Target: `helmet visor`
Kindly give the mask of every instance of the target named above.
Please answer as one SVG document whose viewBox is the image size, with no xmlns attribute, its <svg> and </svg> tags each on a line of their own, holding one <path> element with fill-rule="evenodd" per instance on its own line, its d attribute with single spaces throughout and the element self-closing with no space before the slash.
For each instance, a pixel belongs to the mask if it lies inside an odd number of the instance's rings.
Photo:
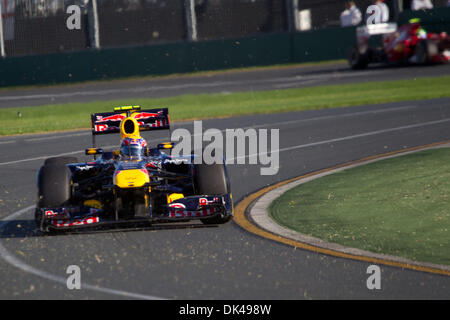
<svg viewBox="0 0 450 320">
<path fill-rule="evenodd" d="M 124 159 L 136 160 L 141 159 L 141 158 L 143 154 L 143 149 L 141 146 L 137 145 L 131 145 L 127 146 L 122 146 L 121 149 L 121 154 Z"/>
</svg>

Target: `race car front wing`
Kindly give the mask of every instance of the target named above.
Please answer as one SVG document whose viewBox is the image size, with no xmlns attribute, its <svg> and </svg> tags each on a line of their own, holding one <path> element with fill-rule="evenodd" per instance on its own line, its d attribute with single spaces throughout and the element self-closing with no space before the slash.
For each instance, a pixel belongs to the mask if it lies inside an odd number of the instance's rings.
<svg viewBox="0 0 450 320">
<path fill-rule="evenodd" d="M 233 208 L 232 199 L 230 194 L 207 196 L 191 196 L 179 199 L 167 205 L 165 214 L 153 215 L 150 207 L 148 216 L 141 216 L 132 218 L 116 219 L 114 215 L 101 209 L 85 206 L 79 206 L 52 208 L 38 208 L 35 214 L 39 216 L 39 228 L 43 231 L 76 229 L 86 227 L 92 227 L 108 225 L 116 225 L 124 223 L 128 224 L 136 222 L 168 222 L 210 218 L 217 216 L 233 216 Z"/>
</svg>

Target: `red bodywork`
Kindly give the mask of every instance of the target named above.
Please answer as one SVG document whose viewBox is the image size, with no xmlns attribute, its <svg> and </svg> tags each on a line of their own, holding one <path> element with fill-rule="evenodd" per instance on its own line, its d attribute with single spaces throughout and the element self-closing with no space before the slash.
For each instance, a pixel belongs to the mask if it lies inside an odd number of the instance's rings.
<svg viewBox="0 0 450 320">
<path fill-rule="evenodd" d="M 349 65 L 355 70 L 367 68 L 369 64 L 374 63 L 403 64 L 414 64 L 445 63 L 450 61 L 450 37 L 445 32 L 439 33 L 427 33 L 421 26 L 419 22 L 411 21 L 411 23 L 403 25 L 398 28 L 396 23 L 385 23 L 360 26 L 356 28 L 356 44 L 352 47 L 349 57 Z"/>
<path fill-rule="evenodd" d="M 383 36 L 383 46 L 388 62 L 395 63 L 407 61 L 416 54 L 417 45 L 422 41 L 426 39 L 430 41 L 435 42 L 438 49 L 439 50 L 429 57 L 430 62 L 435 63 L 450 62 L 450 55 L 445 51 L 450 49 L 450 36 L 443 32 L 439 34 L 433 33 L 420 32 L 421 28 L 420 23 L 410 23 L 402 26 L 395 32 Z"/>
</svg>

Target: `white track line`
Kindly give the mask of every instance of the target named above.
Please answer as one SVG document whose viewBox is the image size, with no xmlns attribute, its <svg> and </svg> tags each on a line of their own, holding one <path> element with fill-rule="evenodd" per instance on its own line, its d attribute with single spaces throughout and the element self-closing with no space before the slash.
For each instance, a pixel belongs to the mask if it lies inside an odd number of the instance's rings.
<svg viewBox="0 0 450 320">
<path fill-rule="evenodd" d="M 10 141 L 4 141 L 0 142 L 0 144 L 9 144 L 17 142 L 14 140 Z"/>
<path fill-rule="evenodd" d="M 0 163 L 0 166 L 14 164 L 16 164 L 31 161 L 43 160 L 51 157 L 62 156 L 66 156 L 73 155 L 86 152 L 84 151 L 86 150 L 79 150 L 77 151 L 62 153 L 55 155 L 46 155 L 37 157 L 29 158 L 18 160 L 11 161 L 5 162 Z"/>
<path fill-rule="evenodd" d="M 280 125 L 284 125 L 298 123 L 313 121 L 317 121 L 331 119 L 359 116 L 371 114 L 375 114 L 391 112 L 400 111 L 418 108 L 418 105 L 407 105 L 409 106 L 404 106 L 393 108 L 384 109 L 378 110 L 372 110 L 360 111 L 335 115 L 321 116 L 309 118 L 290 120 L 280 122 L 268 123 L 259 125 L 255 125 L 243 128 L 243 129 L 252 128 L 268 127 L 272 127 Z"/>
<path fill-rule="evenodd" d="M 74 133 L 63 135 L 53 136 L 46 136 L 42 137 L 32 138 L 25 139 L 26 142 L 42 141 L 47 140 L 53 140 L 63 138 L 61 139 L 68 138 L 82 136 L 87 136 L 92 134 L 91 131 L 86 131 L 88 132 Z"/>
<path fill-rule="evenodd" d="M 450 118 L 446 118 L 444 119 L 411 125 L 402 126 L 398 127 L 380 130 L 373 131 L 349 136 L 338 138 L 322 141 L 311 143 L 280 149 L 278 151 L 280 152 L 303 148 L 336 142 L 338 142 L 352 139 L 364 137 L 373 135 L 382 134 L 390 132 L 421 127 L 426 126 L 444 123 L 450 121 Z"/>
<path fill-rule="evenodd" d="M 283 77 L 264 79 L 239 80 L 229 81 L 231 80 L 194 83 L 167 85 L 152 85 L 130 88 L 124 88 L 97 90 L 88 90 L 71 92 L 47 94 L 12 95 L 8 96 L 0 96 L 0 101 L 28 100 L 35 99 L 44 99 L 67 98 L 78 96 L 92 96 L 109 95 L 117 93 L 136 93 L 167 90 L 176 90 L 194 88 L 205 88 L 231 86 L 240 86 L 248 84 L 269 83 L 297 82 L 302 81 L 317 80 L 328 80 L 334 78 L 345 78 L 358 77 L 380 73 L 379 71 L 373 71 L 367 72 L 363 72 L 337 73 L 333 72 L 324 74 L 287 77 Z"/>
<path fill-rule="evenodd" d="M 32 274 L 45 279 L 63 284 L 65 287 L 67 282 L 67 278 L 61 277 L 38 269 L 25 263 L 12 254 L 0 243 L 0 258 L 11 265 L 27 273 Z M 90 284 L 82 283 L 81 289 L 85 289 L 99 292 L 131 298 L 147 300 L 166 300 L 163 298 L 154 296 L 135 293 L 92 285 Z M 0 221 L 0 232 L 13 220 L 35 208 L 35 206 L 30 206 L 9 215 Z"/>
<path fill-rule="evenodd" d="M 369 136 L 408 129 L 438 124 L 448 122 L 450 122 L 450 118 L 446 118 L 444 119 L 411 125 L 402 126 L 398 127 L 380 130 L 373 131 L 359 134 L 342 137 L 333 139 L 326 140 L 310 143 L 288 147 L 270 151 L 236 157 L 232 159 L 227 159 L 227 164 L 230 161 L 250 157 L 255 157 L 260 155 L 264 155 L 270 153 L 280 153 L 286 151 L 288 151 L 321 145 L 330 143 L 337 142 L 359 138 Z M 234 163 L 233 161 L 229 163 Z"/>
</svg>

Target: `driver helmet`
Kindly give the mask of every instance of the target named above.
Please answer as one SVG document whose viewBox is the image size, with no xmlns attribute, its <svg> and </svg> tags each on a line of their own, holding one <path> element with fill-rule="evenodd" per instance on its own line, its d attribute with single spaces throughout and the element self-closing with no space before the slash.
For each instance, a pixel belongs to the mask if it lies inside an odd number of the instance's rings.
<svg viewBox="0 0 450 320">
<path fill-rule="evenodd" d="M 129 138 L 127 137 L 122 140 L 120 148 L 120 154 L 123 159 L 128 160 L 138 160 L 142 158 L 145 154 L 145 152 L 147 145 L 145 139 L 141 138 Z"/>
<path fill-rule="evenodd" d="M 426 39 L 427 37 L 427 31 L 421 26 L 420 21 L 422 21 L 418 18 L 412 18 L 414 19 L 410 19 L 409 22 L 412 26 L 414 34 L 420 39 Z"/>
</svg>

